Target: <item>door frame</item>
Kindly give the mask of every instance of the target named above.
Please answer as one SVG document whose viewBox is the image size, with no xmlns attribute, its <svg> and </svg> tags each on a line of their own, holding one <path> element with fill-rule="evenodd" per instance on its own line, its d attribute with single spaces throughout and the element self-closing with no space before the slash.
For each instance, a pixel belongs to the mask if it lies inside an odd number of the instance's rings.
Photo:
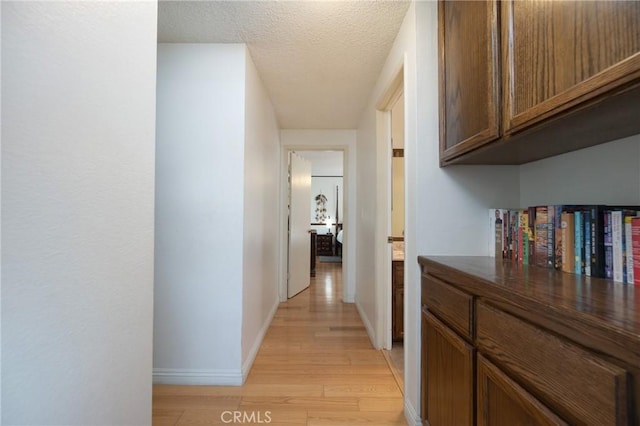
<svg viewBox="0 0 640 426">
<path fill-rule="evenodd" d="M 288 193 L 289 189 L 288 172 L 288 158 L 289 152 L 320 151 L 341 151 L 343 155 L 343 230 L 343 247 L 342 254 L 343 258 L 342 267 L 343 297 L 341 301 L 352 304 L 355 293 L 355 281 L 352 277 L 355 269 L 355 228 L 351 224 L 352 215 L 355 211 L 352 198 L 354 194 L 350 190 L 351 182 L 355 183 L 354 167 L 349 167 L 352 154 L 348 145 L 329 145 L 281 145 L 281 152 L 280 176 L 281 184 L 281 201 L 279 209 L 280 227 L 280 244 L 279 287 L 278 292 L 281 303 L 287 301 L 288 249 Z"/>
<path fill-rule="evenodd" d="M 377 179 L 376 186 L 378 190 L 377 205 L 376 236 L 376 298 L 377 302 L 376 311 L 379 318 L 376 339 L 380 348 L 390 350 L 392 346 L 392 291 L 391 287 L 392 277 L 392 246 L 387 241 L 387 237 L 391 235 L 391 189 L 392 185 L 391 176 L 392 151 L 391 146 L 391 110 L 395 103 L 405 91 L 404 62 L 397 71 L 376 105 L 376 138 L 377 160 Z M 404 100 L 405 107 L 404 128 L 405 140 L 407 132 L 407 98 L 405 95 Z M 407 222 L 407 194 L 405 190 L 405 225 Z M 407 303 L 406 299 L 407 291 L 403 302 L 406 322 Z M 407 179 L 407 169 L 405 165 L 405 186 Z M 404 265 L 406 278 L 407 263 L 405 260 Z"/>
</svg>

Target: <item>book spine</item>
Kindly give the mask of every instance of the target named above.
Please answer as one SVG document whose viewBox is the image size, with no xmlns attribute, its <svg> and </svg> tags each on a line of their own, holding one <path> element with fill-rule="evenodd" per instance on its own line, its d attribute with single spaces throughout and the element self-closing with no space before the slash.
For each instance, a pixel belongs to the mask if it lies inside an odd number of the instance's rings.
<svg viewBox="0 0 640 426">
<path fill-rule="evenodd" d="M 502 234 L 503 240 L 503 246 L 502 244 L 503 250 L 502 255 L 503 259 L 507 259 L 510 257 L 509 254 L 509 215 L 508 210 L 502 210 L 503 222 L 502 224 L 503 228 Z"/>
<path fill-rule="evenodd" d="M 517 232 L 519 223 L 517 211 L 509 210 L 510 230 L 510 259 L 515 262 L 517 262 L 518 254 L 518 237 Z"/>
<path fill-rule="evenodd" d="M 613 279 L 613 249 L 612 238 L 611 215 L 611 211 L 606 211 L 603 216 L 604 228 L 604 239 L 603 239 L 605 259 L 605 279 Z"/>
<path fill-rule="evenodd" d="M 522 263 L 528 266 L 529 262 L 529 241 L 531 237 L 530 232 L 528 214 L 528 210 L 525 209 L 520 212 L 522 217 L 521 222 L 523 226 L 522 233 L 523 233 L 523 237 L 522 250 L 523 248 L 522 257 Z"/>
<path fill-rule="evenodd" d="M 574 217 L 572 213 L 567 212 L 563 212 L 561 216 L 562 242 L 562 271 L 566 272 L 573 273 L 575 264 L 574 259 Z"/>
<path fill-rule="evenodd" d="M 622 228 L 622 211 L 612 211 L 612 221 L 611 225 L 612 233 L 613 257 L 613 280 L 619 282 L 623 282 L 623 273 Z"/>
<path fill-rule="evenodd" d="M 488 226 L 489 224 L 488 231 L 488 257 L 495 257 L 496 244 L 495 233 L 495 216 L 494 216 L 496 209 L 488 209 Z"/>
<path fill-rule="evenodd" d="M 584 273 L 587 277 L 592 275 L 591 259 L 591 243 L 592 239 L 591 234 L 591 217 L 589 211 L 585 211 L 582 215 L 584 223 L 584 258 L 583 256 Z"/>
<path fill-rule="evenodd" d="M 522 210 L 518 212 L 518 259 L 517 257 L 518 263 L 524 263 L 524 245 L 526 224 L 525 223 L 526 218 Z"/>
<path fill-rule="evenodd" d="M 562 270 L 562 219 L 563 205 L 556 205 L 554 209 L 554 268 L 558 270 Z"/>
<path fill-rule="evenodd" d="M 640 286 L 640 222 L 640 218 L 632 218 L 632 222 L 631 226 L 632 232 L 632 248 L 634 260 L 635 260 L 633 265 L 634 271 L 634 282 L 633 280 L 634 285 Z"/>
<path fill-rule="evenodd" d="M 555 228 L 554 224 L 555 214 L 555 206 L 549 205 L 547 208 L 547 253 L 546 257 L 547 261 L 547 268 L 554 268 L 555 266 L 554 253 L 555 255 L 555 245 L 554 240 Z"/>
<path fill-rule="evenodd" d="M 503 258 L 503 209 L 489 209 L 489 257 Z"/>
<path fill-rule="evenodd" d="M 547 214 L 547 206 L 542 207 L 537 207 L 536 210 L 535 242 L 535 265 L 543 267 L 547 267 L 547 254 L 548 234 L 547 221 L 548 223 Z"/>
<path fill-rule="evenodd" d="M 624 246 L 626 258 L 625 273 L 626 271 L 625 283 L 634 284 L 634 260 L 632 242 L 632 216 L 625 216 L 624 221 Z"/>
<path fill-rule="evenodd" d="M 534 207 L 529 207 L 528 210 L 529 241 L 528 249 L 529 259 L 529 265 L 536 265 L 535 256 L 535 238 L 536 234 L 535 230 L 536 208 Z"/>
<path fill-rule="evenodd" d="M 577 274 L 582 274 L 582 255 L 581 257 L 582 249 L 582 213 L 577 210 L 574 214 L 574 272 Z"/>
<path fill-rule="evenodd" d="M 593 206 L 590 208 L 591 230 L 591 258 L 592 276 L 600 278 L 605 278 L 605 260 L 604 237 L 604 212 L 602 206 Z"/>
</svg>

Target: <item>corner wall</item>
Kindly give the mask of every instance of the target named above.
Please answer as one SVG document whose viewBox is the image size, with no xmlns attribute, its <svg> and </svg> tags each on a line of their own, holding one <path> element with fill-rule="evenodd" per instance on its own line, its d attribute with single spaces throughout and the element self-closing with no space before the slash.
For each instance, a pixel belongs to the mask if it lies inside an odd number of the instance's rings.
<svg viewBox="0 0 640 426">
<path fill-rule="evenodd" d="M 244 118 L 245 88 L 245 46 L 237 44 L 218 45 L 206 44 L 158 44 L 156 201 L 154 363 L 154 382 L 159 383 L 190 384 L 242 384 L 241 358 L 243 270 L 245 152 L 244 148 L 245 128 Z"/>
<path fill-rule="evenodd" d="M 18 2 L 2 2 L 2 424 L 143 425 L 151 423 L 154 173 L 157 6 L 154 2 Z"/>
<path fill-rule="evenodd" d="M 279 304 L 277 283 L 279 255 L 279 231 L 278 208 L 280 203 L 279 170 L 280 135 L 274 110 L 253 62 L 247 50 L 246 55 L 245 127 L 243 266 L 242 323 L 242 369 L 244 379 L 248 373 L 272 318 Z"/>
</svg>

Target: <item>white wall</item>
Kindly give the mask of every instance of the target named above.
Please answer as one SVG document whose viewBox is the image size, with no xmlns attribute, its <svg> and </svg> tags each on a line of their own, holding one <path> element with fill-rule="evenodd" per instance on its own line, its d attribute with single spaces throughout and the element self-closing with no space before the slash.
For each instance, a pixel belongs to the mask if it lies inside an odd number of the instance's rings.
<svg viewBox="0 0 640 426">
<path fill-rule="evenodd" d="M 301 155 L 312 163 L 312 176 L 343 176 L 343 151 L 329 151 L 321 150 L 319 151 L 300 151 Z"/>
<path fill-rule="evenodd" d="M 242 380 L 241 363 L 244 203 L 244 159 L 245 46 L 232 44 L 222 45 L 200 44 L 159 44 L 158 49 L 156 202 L 154 364 L 154 381 L 165 383 L 239 384 Z"/>
<path fill-rule="evenodd" d="M 395 237 L 404 237 L 404 231 L 405 202 L 404 179 L 405 172 L 404 163 L 404 157 L 393 157 L 391 163 L 392 173 L 391 177 L 392 181 L 392 196 L 391 229 L 391 235 Z M 394 149 L 404 149 L 404 93 L 396 102 L 391 111 L 391 131 L 393 146 Z"/>
<path fill-rule="evenodd" d="M 520 207 L 537 205 L 560 204 L 640 204 L 640 134 L 627 138 L 527 164 L 520 166 Z"/>
<path fill-rule="evenodd" d="M 355 262 L 356 256 L 356 228 L 358 221 L 356 214 L 357 205 L 356 194 L 356 130 L 296 130 L 281 130 L 281 164 L 286 164 L 286 149 L 311 150 L 344 150 L 344 156 L 345 170 L 343 183 L 344 187 L 343 210 L 344 235 L 343 246 L 343 267 L 344 301 L 350 303 L 354 302 L 356 274 Z M 284 253 L 285 247 L 281 247 L 283 253 L 280 268 L 281 283 L 280 281 L 281 295 L 286 286 L 282 277 L 286 277 L 286 257 Z M 281 206 L 281 239 L 286 238 L 286 207 L 282 201 Z M 281 191 L 286 187 L 286 174 L 283 169 L 281 177 L 282 182 Z"/>
<path fill-rule="evenodd" d="M 2 137 L 2 320 L 2 420 L 3 424 L 144 425 L 151 424 L 151 400 L 153 261 L 154 149 L 157 10 L 154 2 L 123 3 L 119 2 L 2 2 Z"/>
<path fill-rule="evenodd" d="M 339 223 L 342 223 L 344 217 L 343 206 L 344 203 L 343 198 L 343 176 L 311 176 L 311 189 L 310 206 L 311 210 L 310 219 L 310 223 L 325 223 L 327 218 L 331 218 L 331 223 L 336 224 L 336 201 L 337 199 L 338 217 Z M 326 209 L 325 220 L 322 220 L 322 215 L 318 216 L 318 212 L 316 212 L 317 204 L 315 197 L 322 193 L 327 199 L 325 206 Z M 304 152 L 300 152 L 302 155 L 304 158 Z M 325 225 L 325 230 L 327 229 Z"/>
<path fill-rule="evenodd" d="M 279 226 L 278 211 L 280 192 L 279 180 L 280 136 L 275 114 L 273 107 L 251 58 L 247 52 L 246 56 L 245 131 L 244 194 L 244 238 L 243 243 L 242 350 L 243 374 L 245 378 L 257 353 L 263 338 L 279 303 L 277 282 L 279 255 Z"/>
<path fill-rule="evenodd" d="M 2 308 L 0 303 L 0 425 L 2 422 L 2 343 Z M 2 167 L 2 131 L 0 131 L 0 206 L 2 206 L 2 187 L 1 183 Z M 2 129 L 2 101 L 1 103 L 2 95 L 2 89 L 0 84 L 0 129 Z M 2 299 L 2 262 L 0 262 L 0 302 Z M 0 226 L 0 260 L 2 256 L 2 227 Z M 2 56 L 0 53 L 0 83 L 2 80 Z M 2 22 L 2 2 L 0 2 L 0 22 Z M 2 210 L 0 207 L 0 224 L 2 220 Z M 0 45 L 0 52 L 2 50 Z"/>
<path fill-rule="evenodd" d="M 379 327 L 381 304 L 373 287 L 376 280 L 375 271 L 371 266 L 377 260 L 375 247 L 385 243 L 375 214 L 382 188 L 371 187 L 368 183 L 376 180 L 377 168 L 387 164 L 379 157 L 386 154 L 386 145 L 376 145 L 376 127 L 384 116 L 376 110 L 376 105 L 393 80 L 398 69 L 404 64 L 405 112 L 405 174 L 406 184 L 405 251 L 405 413 L 411 423 L 416 421 L 419 412 L 420 330 L 420 278 L 416 255 L 454 254 L 487 255 L 485 216 L 489 207 L 499 205 L 517 205 L 519 201 L 519 175 L 517 166 L 477 166 L 438 168 L 437 2 L 416 2 L 411 5 L 364 113 L 357 134 L 358 164 L 358 255 L 356 300 L 367 321 Z M 379 235 L 379 239 L 374 241 L 374 235 Z"/>
</svg>

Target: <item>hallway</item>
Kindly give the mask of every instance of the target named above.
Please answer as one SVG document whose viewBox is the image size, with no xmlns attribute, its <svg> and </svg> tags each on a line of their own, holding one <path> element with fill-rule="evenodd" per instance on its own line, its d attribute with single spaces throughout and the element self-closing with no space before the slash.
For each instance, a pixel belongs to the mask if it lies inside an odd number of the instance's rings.
<svg viewBox="0 0 640 426">
<path fill-rule="evenodd" d="M 373 349 L 354 304 L 342 304 L 342 283 L 341 264 L 319 262 L 310 287 L 295 297 L 280 305 L 270 326 L 245 385 L 240 387 L 220 386 L 179 386 L 157 385 L 153 387 L 153 426 L 230 424 L 312 425 L 405 425 L 402 394 L 382 353 Z"/>
</svg>

